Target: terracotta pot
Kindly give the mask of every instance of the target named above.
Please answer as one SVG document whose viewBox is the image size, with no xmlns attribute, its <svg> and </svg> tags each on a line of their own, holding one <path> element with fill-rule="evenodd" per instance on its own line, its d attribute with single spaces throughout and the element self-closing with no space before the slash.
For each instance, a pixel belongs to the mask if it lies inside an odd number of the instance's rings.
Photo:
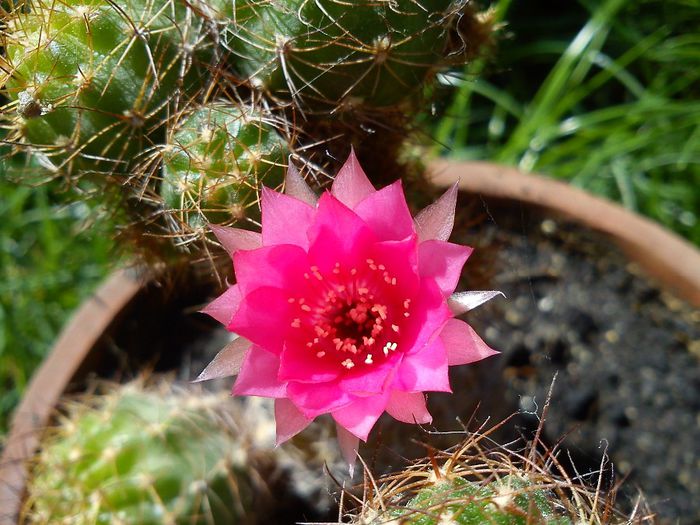
<svg viewBox="0 0 700 525">
<path fill-rule="evenodd" d="M 109 348 L 167 348 L 169 340 L 176 341 L 181 337 L 180 326 L 173 326 L 172 313 L 203 303 L 211 293 L 211 289 L 192 290 L 187 286 L 164 289 L 128 271 L 119 271 L 114 273 L 76 313 L 64 330 L 45 361 L 35 374 L 13 418 L 11 429 L 0 463 L 0 525 L 14 523 L 22 501 L 27 474 L 26 459 L 34 456 L 41 431 L 45 428 L 60 397 L 91 371 L 119 366 L 120 355 Z M 523 173 L 512 168 L 481 162 L 456 162 L 436 159 L 429 167 L 429 180 L 438 187 L 447 187 L 457 179 L 462 192 L 480 195 L 485 201 L 498 200 L 516 201 L 555 215 L 567 217 L 590 228 L 607 234 L 652 276 L 671 291 L 700 307 L 700 252 L 683 240 L 659 226 L 614 204 L 557 181 Z M 128 314 L 139 309 L 150 314 L 129 323 Z M 151 362 L 158 350 L 153 350 L 150 354 L 140 356 L 143 363 Z M 198 315 L 192 323 L 207 324 L 207 320 Z M 153 345 L 143 341 L 144 333 L 153 338 Z M 167 334 L 162 332 L 163 325 L 168 327 Z"/>
</svg>

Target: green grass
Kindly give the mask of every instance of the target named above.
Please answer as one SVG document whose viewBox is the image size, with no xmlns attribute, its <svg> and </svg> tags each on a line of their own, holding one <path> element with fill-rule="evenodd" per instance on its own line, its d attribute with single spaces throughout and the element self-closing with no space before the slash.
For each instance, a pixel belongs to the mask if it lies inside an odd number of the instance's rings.
<svg viewBox="0 0 700 525">
<path fill-rule="evenodd" d="M 0 160 L 0 389 L 0 437 L 7 431 L 8 418 L 35 368 L 47 352 L 61 327 L 81 300 L 87 296 L 102 279 L 110 265 L 111 241 L 105 225 L 81 228 L 89 211 L 84 205 L 66 205 L 64 196 L 56 183 L 36 187 L 20 186 L 8 178 L 5 161 Z"/>
<path fill-rule="evenodd" d="M 493 4 L 500 18 L 507 21 L 495 59 L 470 65 L 461 75 L 445 77 L 444 82 L 458 87 L 445 109 L 446 115 L 435 126 L 436 152 L 458 158 L 491 160 L 569 180 L 575 185 L 619 201 L 629 208 L 650 216 L 700 245 L 700 35 L 700 0 L 604 0 L 573 2 L 531 2 L 499 0 Z"/>
</svg>

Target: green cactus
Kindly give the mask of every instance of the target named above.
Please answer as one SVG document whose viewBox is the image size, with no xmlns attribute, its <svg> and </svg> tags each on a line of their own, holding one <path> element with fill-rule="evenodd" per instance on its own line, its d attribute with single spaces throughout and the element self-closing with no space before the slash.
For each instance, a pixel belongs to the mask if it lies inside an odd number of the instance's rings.
<svg viewBox="0 0 700 525">
<path fill-rule="evenodd" d="M 421 489 L 415 497 L 408 502 L 404 508 L 393 512 L 394 519 L 400 519 L 407 525 L 441 525 L 445 524 L 464 525 L 480 525 L 484 524 L 515 525 L 543 524 L 550 525 L 569 525 L 574 523 L 569 517 L 558 514 L 553 504 L 555 500 L 551 491 L 539 487 L 525 478 L 511 475 L 486 483 L 471 482 L 459 477 L 449 480 L 441 479 Z"/>
<path fill-rule="evenodd" d="M 235 4 L 235 12 L 228 15 L 231 19 L 223 38 L 233 52 L 232 66 L 256 87 L 281 100 L 295 102 L 303 108 L 335 110 L 360 106 L 377 108 L 395 105 L 417 91 L 431 72 L 445 64 L 444 52 L 446 48 L 453 10 L 451 0 L 354 0 L 350 2 L 334 0 L 245 0 Z"/>
<path fill-rule="evenodd" d="M 67 417 L 47 437 L 33 471 L 23 517 L 30 523 L 112 524 L 117 523 L 159 524 L 166 523 L 178 524 L 249 523 L 252 519 L 256 479 L 250 465 L 247 446 L 235 421 L 223 408 L 225 401 L 221 396 L 203 395 L 165 394 L 132 384 L 70 406 Z"/>
<path fill-rule="evenodd" d="M 641 494 L 635 503 L 631 514 L 623 513 L 615 504 L 616 489 L 606 492 L 602 489 L 604 464 L 601 468 L 595 487 L 586 485 L 580 479 L 569 476 L 552 451 L 539 448 L 543 445 L 536 441 L 523 450 L 516 451 L 494 443 L 490 437 L 503 423 L 483 432 L 470 433 L 461 444 L 446 451 L 433 451 L 428 458 L 416 462 L 405 469 L 376 480 L 368 473 L 365 477 L 362 506 L 344 517 L 354 525 L 479 525 L 486 524 L 509 525 L 572 525 L 580 523 L 603 525 L 619 525 L 631 523 L 656 523 Z"/>
<path fill-rule="evenodd" d="M 205 64 L 212 49 L 202 41 L 204 19 L 195 15 L 185 2 L 173 0 L 129 0 L 117 3 L 106 0 L 33 0 L 29 8 L 17 9 L 7 18 L 2 40 L 5 49 L 8 77 L 4 88 L 17 112 L 16 137 L 47 155 L 60 170 L 71 175 L 80 172 L 125 173 L 163 137 L 163 124 L 168 114 L 202 88 L 198 72 Z"/>
<path fill-rule="evenodd" d="M 258 218 L 258 194 L 262 183 L 273 188 L 282 183 L 289 151 L 287 143 L 274 127 L 275 119 L 258 111 L 224 102 L 202 106 L 186 116 L 175 128 L 163 155 L 163 178 L 160 191 L 165 207 L 182 227 L 198 231 L 206 228 L 206 223 L 225 223 L 233 219 Z"/>
</svg>

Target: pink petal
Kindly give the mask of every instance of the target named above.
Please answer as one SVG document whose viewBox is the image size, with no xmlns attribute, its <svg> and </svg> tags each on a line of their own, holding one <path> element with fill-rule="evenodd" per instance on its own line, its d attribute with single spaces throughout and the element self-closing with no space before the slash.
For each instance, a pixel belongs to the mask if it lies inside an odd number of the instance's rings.
<svg viewBox="0 0 700 525">
<path fill-rule="evenodd" d="M 360 398 L 356 398 L 352 403 L 338 410 L 333 411 L 332 414 L 336 422 L 351 433 L 366 442 L 369 433 L 374 425 L 385 409 L 388 401 L 388 394 L 377 395 Z"/>
<path fill-rule="evenodd" d="M 318 200 L 318 197 L 309 186 L 300 174 L 296 167 L 290 162 L 285 179 L 284 190 L 286 194 L 299 200 L 313 207 L 315 207 Z"/>
<path fill-rule="evenodd" d="M 348 431 L 340 425 L 336 423 L 337 437 L 342 456 L 348 465 L 349 471 L 349 476 L 352 478 L 359 449 L 359 438 Z"/>
<path fill-rule="evenodd" d="M 280 382 L 277 378 L 279 366 L 279 358 L 275 355 L 254 344 L 247 353 L 237 379 L 232 390 L 234 395 L 249 395 L 274 398 L 281 398 L 286 397 L 286 383 Z"/>
<path fill-rule="evenodd" d="M 309 383 L 328 382 L 337 378 L 342 372 L 337 359 L 335 362 L 331 356 L 327 356 L 320 358 L 315 355 L 317 349 L 308 349 L 303 342 L 295 344 L 287 340 L 280 358 L 281 363 L 279 376 L 281 380 Z"/>
<path fill-rule="evenodd" d="M 319 415 L 333 411 L 349 404 L 353 401 L 353 397 L 341 390 L 337 384 L 333 383 L 323 383 L 311 384 L 292 382 L 288 384 L 287 390 L 288 396 L 307 418 L 314 418 Z"/>
<path fill-rule="evenodd" d="M 289 399 L 285 398 L 275 399 L 275 404 L 274 408 L 275 412 L 276 430 L 276 445 L 278 446 L 294 436 L 306 428 L 313 420 L 305 417 Z"/>
<path fill-rule="evenodd" d="M 448 374 L 448 361 L 445 348 L 440 338 L 436 338 L 432 342 L 420 351 L 410 355 L 406 354 L 397 371 L 393 386 L 396 389 L 406 392 L 437 391 L 451 392 Z"/>
<path fill-rule="evenodd" d="M 429 240 L 438 240 L 447 241 L 453 229 L 458 191 L 458 184 L 456 181 L 452 187 L 445 192 L 439 199 L 419 212 L 415 218 L 416 228 L 421 242 Z"/>
<path fill-rule="evenodd" d="M 420 285 L 420 279 L 418 263 L 417 237 L 413 235 L 402 240 L 396 240 L 377 242 L 371 249 L 371 256 L 377 264 L 384 264 L 391 278 L 396 278 L 396 283 L 392 286 L 393 290 L 391 294 L 396 298 L 400 297 L 405 298 L 413 296 L 417 291 Z M 365 267 L 366 260 L 362 262 Z"/>
<path fill-rule="evenodd" d="M 291 328 L 292 317 L 291 306 L 288 302 L 289 294 L 285 291 L 276 288 L 264 287 L 248 293 L 230 322 L 228 329 L 248 339 L 254 343 L 277 355 L 281 354 L 287 333 Z"/>
<path fill-rule="evenodd" d="M 236 279 L 244 295 L 257 288 L 264 287 L 273 287 L 283 289 L 288 289 L 291 293 L 296 291 L 295 286 L 302 286 L 303 273 L 307 271 L 309 266 L 307 254 L 302 248 L 292 245 L 275 245 L 273 246 L 266 246 L 257 250 L 236 252 L 233 257 Z"/>
<path fill-rule="evenodd" d="M 312 222 L 314 214 L 314 208 L 296 198 L 276 192 L 264 186 L 262 186 L 262 237 L 264 247 L 279 244 L 294 244 L 306 249 L 308 245 L 307 231 Z"/>
<path fill-rule="evenodd" d="M 505 297 L 505 293 L 498 291 L 466 291 L 453 293 L 448 300 L 448 306 L 455 317 L 458 316 L 477 307 L 495 297 L 498 295 Z"/>
<path fill-rule="evenodd" d="M 370 229 L 358 215 L 329 193 L 324 193 L 319 200 L 318 209 L 313 226 L 309 229 L 308 236 L 310 242 L 309 255 L 310 263 L 316 265 L 322 273 L 331 271 L 337 261 L 348 269 L 360 261 L 364 262 L 362 256 L 366 248 L 377 240 Z"/>
<path fill-rule="evenodd" d="M 400 421 L 408 423 L 428 424 L 432 422 L 432 417 L 427 409 L 425 395 L 421 392 L 417 392 L 411 393 L 394 390 L 391 394 L 387 405 L 386 410 L 391 416 Z"/>
<path fill-rule="evenodd" d="M 414 295 L 408 323 L 402 324 L 400 337 L 398 341 L 399 350 L 406 354 L 411 354 L 419 352 L 437 338 L 445 322 L 452 317 L 447 306 L 441 291 L 435 282 L 430 279 L 421 279 L 419 292 Z"/>
<path fill-rule="evenodd" d="M 262 246 L 262 237 L 260 233 L 242 229 L 210 224 L 209 226 L 225 250 L 232 256 L 237 250 L 253 250 Z"/>
<path fill-rule="evenodd" d="M 201 312 L 211 316 L 228 328 L 233 317 L 239 308 L 242 299 L 242 295 L 238 285 L 233 285 L 227 289 L 224 293 L 206 306 Z"/>
<path fill-rule="evenodd" d="M 381 240 L 401 240 L 415 233 L 413 220 L 407 205 L 400 180 L 370 195 L 359 203 L 353 209 L 370 227 L 376 236 Z"/>
<path fill-rule="evenodd" d="M 462 268 L 473 250 L 472 248 L 443 241 L 433 240 L 421 243 L 418 248 L 419 274 L 423 277 L 428 277 L 434 279 L 446 297 L 454 291 L 458 283 Z"/>
<path fill-rule="evenodd" d="M 217 354 L 193 382 L 198 382 L 218 378 L 238 375 L 246 353 L 250 348 L 252 344 L 248 339 L 238 337 L 228 344 L 221 350 Z"/>
<path fill-rule="evenodd" d="M 449 366 L 466 364 L 478 361 L 499 353 L 488 346 L 483 341 L 467 323 L 457 319 L 450 319 L 440 333 L 440 337 L 446 349 L 448 362 Z"/>
<path fill-rule="evenodd" d="M 400 362 L 400 354 L 394 353 L 385 361 L 380 363 L 376 363 L 368 367 L 361 363 L 338 382 L 339 386 L 346 392 L 360 396 L 364 396 L 384 392 L 390 382 L 393 378 L 395 369 Z M 377 352 L 381 352 L 380 348 Z"/>
<path fill-rule="evenodd" d="M 361 167 L 353 150 L 351 150 L 349 157 L 339 171 L 335 178 L 331 188 L 331 193 L 344 204 L 352 209 L 360 202 L 376 191 L 364 172 Z"/>
</svg>

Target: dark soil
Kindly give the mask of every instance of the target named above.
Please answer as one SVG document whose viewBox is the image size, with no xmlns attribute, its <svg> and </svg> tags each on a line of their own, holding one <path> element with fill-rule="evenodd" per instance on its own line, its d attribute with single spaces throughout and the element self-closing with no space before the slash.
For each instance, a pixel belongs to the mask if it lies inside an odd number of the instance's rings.
<svg viewBox="0 0 700 525">
<path fill-rule="evenodd" d="M 640 489 L 665 523 L 700 523 L 700 312 L 663 292 L 640 273 L 613 244 L 598 234 L 515 207 L 487 206 L 477 198 L 474 208 L 486 216 L 471 227 L 461 227 L 452 240 L 478 248 L 465 269 L 462 289 L 501 289 L 506 295 L 468 314 L 467 319 L 489 344 L 503 353 L 480 364 L 452 369 L 453 395 L 431 394 L 428 403 L 435 420 L 430 430 L 398 423 L 387 417 L 382 418 L 361 454 L 376 473 L 401 468 L 407 458 L 425 456 L 425 445 L 444 448 L 455 444 L 464 436 L 444 431 L 461 431 L 473 415 L 472 427 L 488 419 L 492 425 L 514 412 L 519 412 L 497 436 L 501 443 L 518 435 L 531 438 L 555 374 L 554 394 L 544 424 L 543 438 L 551 448 L 563 438 L 561 458 L 571 460 L 570 470 L 596 479 L 604 453 L 612 462 L 604 467 L 607 487 L 624 480 L 618 500 L 630 510 Z M 195 312 L 213 293 L 205 291 L 190 292 L 185 285 L 158 292 L 139 302 L 137 312 L 117 327 L 107 346 L 113 358 L 97 368 L 110 377 L 118 363 L 124 379 L 148 364 L 159 370 L 176 370 L 183 380 L 193 380 L 229 336 L 216 323 Z M 293 515 L 295 520 L 333 519 L 333 501 L 325 489 L 336 484 L 322 475 L 324 463 L 341 478 L 330 418 L 320 418 L 287 449 L 292 470 L 290 486 L 310 504 Z M 263 442 L 273 437 L 274 427 L 268 406 L 252 399 L 253 423 Z M 209 383 L 206 388 L 231 388 L 232 378 Z M 163 295 L 171 308 L 163 309 Z M 468 224 L 466 216 L 457 223 Z"/>
<path fill-rule="evenodd" d="M 546 220 L 510 209 L 490 210 L 491 219 L 455 240 L 481 247 L 493 264 L 493 286 L 507 294 L 508 300 L 497 300 L 469 314 L 469 322 L 493 347 L 499 349 L 506 398 L 518 400 L 523 426 L 535 427 L 538 419 L 527 412 L 541 412 L 553 377 L 557 375 L 553 396 L 544 427 L 544 437 L 552 445 L 565 435 L 563 443 L 579 472 L 598 469 L 603 454 L 609 454 L 617 481 L 624 479 L 622 494 L 630 506 L 638 488 L 643 491 L 651 508 L 665 521 L 680 523 L 700 523 L 700 312 L 661 291 L 645 277 L 611 243 L 599 235 L 550 219 Z M 469 261 L 466 275 L 471 267 L 476 261 Z"/>
</svg>

